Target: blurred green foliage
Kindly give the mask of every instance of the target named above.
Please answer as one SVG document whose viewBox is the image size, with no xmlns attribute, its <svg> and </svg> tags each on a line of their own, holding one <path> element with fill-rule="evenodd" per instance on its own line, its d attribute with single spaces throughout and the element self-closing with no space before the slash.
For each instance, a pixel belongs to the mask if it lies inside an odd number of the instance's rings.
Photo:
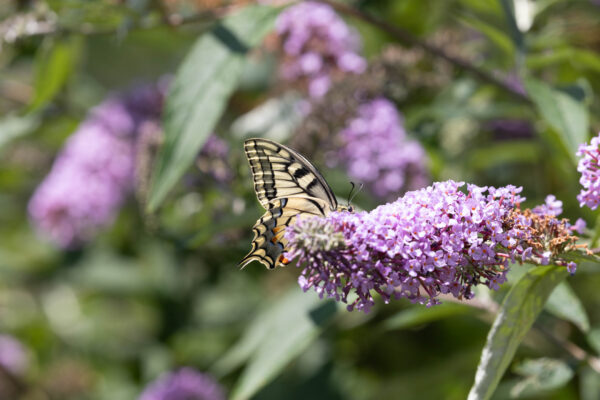
<svg viewBox="0 0 600 400">
<path fill-rule="evenodd" d="M 221 24 L 237 2 L 33 0 L 13 2 L 0 12 L 0 331 L 18 337 L 27 349 L 29 367 L 18 384 L 2 378 L 0 386 L 12 398 L 125 400 L 136 398 L 146 384 L 164 372 L 186 364 L 215 375 L 234 399 L 465 399 L 473 384 L 478 362 L 499 305 L 508 292 L 506 309 L 517 311 L 526 304 L 513 298 L 528 294 L 527 280 L 519 280 L 526 268 L 516 265 L 507 285 L 496 294 L 481 290 L 474 305 L 447 304 L 429 309 L 402 301 L 378 305 L 369 315 L 358 314 L 298 289 L 296 267 L 269 272 L 254 264 L 241 271 L 235 266 L 250 247 L 252 225 L 262 212 L 255 198 L 241 143 L 246 135 L 260 135 L 257 126 L 284 140 L 294 133 L 275 73 L 276 58 L 262 41 L 279 9 L 251 5 Z M 528 207 L 541 203 L 550 192 L 564 202 L 566 218 L 584 217 L 598 238 L 597 213 L 579 207 L 576 197 L 579 190 L 574 151 L 600 128 L 600 12 L 600 6 L 588 1 L 472 0 L 385 0 L 381 1 L 349 1 L 344 4 L 413 34 L 417 42 L 408 43 L 355 15 L 343 15 L 361 34 L 365 55 L 372 61 L 393 45 L 402 56 L 418 50 L 419 63 L 405 63 L 400 71 L 412 83 L 400 82 L 403 92 L 394 99 L 404 116 L 408 133 L 427 148 L 431 178 L 463 180 L 483 186 L 523 185 Z M 62 251 L 35 233 L 27 215 L 27 201 L 49 170 L 55 155 L 88 111 L 111 93 L 171 74 L 178 89 L 168 97 L 164 125 L 167 137 L 149 196 L 152 213 L 131 197 L 115 223 L 81 249 Z M 500 368 L 491 379 L 501 382 L 493 398 L 597 399 L 600 392 L 600 374 L 572 350 L 574 345 L 590 357 L 600 356 L 600 270 L 594 262 L 583 262 L 576 274 L 550 294 L 557 282 L 544 281 L 546 295 L 528 299 L 532 311 L 508 335 L 526 336 L 522 342 L 488 342 L 487 347 L 509 371 Z M 194 156 L 212 130 L 229 143 L 232 180 L 226 185 L 207 178 L 194 166 Z M 419 47 L 422 42 L 431 43 L 500 81 L 500 86 Z M 349 184 L 343 170 L 322 168 L 337 195 L 346 194 Z M 248 46 L 243 52 L 217 35 L 223 27 L 241 35 Z M 448 65 L 448 75 L 433 88 L 424 72 L 441 64 Z M 9 35 L 21 17 L 37 21 L 38 31 Z M 370 210 L 378 202 L 363 191 L 354 202 Z M 520 120 L 527 129 L 514 133 L 496 122 Z M 519 77 L 525 84 L 515 89 L 510 77 Z M 545 297 L 551 298 L 542 312 Z"/>
</svg>

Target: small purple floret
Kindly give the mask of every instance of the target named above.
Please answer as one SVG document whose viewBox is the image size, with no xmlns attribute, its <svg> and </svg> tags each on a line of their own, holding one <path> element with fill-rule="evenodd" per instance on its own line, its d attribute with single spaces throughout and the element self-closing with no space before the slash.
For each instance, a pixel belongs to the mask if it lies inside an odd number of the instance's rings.
<svg viewBox="0 0 600 400">
<path fill-rule="evenodd" d="M 532 210 L 535 214 L 542 215 L 547 215 L 551 216 L 556 217 L 562 214 L 563 208 L 562 210 L 563 203 L 559 200 L 553 195 L 548 195 L 545 199 L 545 204 L 534 207 Z"/>
</svg>

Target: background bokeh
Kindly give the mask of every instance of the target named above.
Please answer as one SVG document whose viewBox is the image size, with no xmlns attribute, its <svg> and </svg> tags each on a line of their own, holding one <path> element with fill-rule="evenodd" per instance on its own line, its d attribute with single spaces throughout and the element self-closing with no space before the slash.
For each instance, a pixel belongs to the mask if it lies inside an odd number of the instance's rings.
<svg viewBox="0 0 600 400">
<path fill-rule="evenodd" d="M 494 293 L 481 289 L 472 305 L 450 303 L 428 308 L 405 301 L 379 302 L 370 313 L 352 312 L 300 289 L 295 265 L 269 272 L 256 262 L 239 271 L 237 264 L 250 248 L 252 226 L 264 211 L 256 199 L 242 141 L 248 137 L 266 137 L 291 145 L 316 163 L 344 205 L 352 181 L 365 184 L 352 203 L 365 211 L 436 181 L 452 179 L 484 186 L 522 185 L 526 208 L 541 204 L 550 193 L 563 202 L 564 218 L 586 220 L 592 246 L 600 233 L 594 225 L 598 213 L 579 206 L 575 149 L 600 130 L 600 4 L 591 0 L 422 0 L 344 1 L 333 5 L 308 2 L 292 5 L 272 20 L 269 31 L 244 53 L 240 79 L 214 125 L 205 114 L 193 114 L 199 131 L 211 130 L 159 207 L 149 207 L 161 147 L 170 143 L 163 132 L 179 109 L 188 107 L 169 98 L 184 78 L 206 79 L 207 71 L 221 79 L 208 52 L 192 60 L 197 43 L 220 32 L 218 21 L 254 6 L 249 1 L 201 0 L 24 0 L 0 4 L 0 399 L 135 399 L 170 372 L 183 371 L 179 385 L 199 386 L 197 398 L 218 399 L 220 389 L 208 388 L 202 379 L 215 379 L 231 399 L 466 399 L 498 303 L 527 267 L 515 265 L 507 284 Z M 575 355 L 574 347 L 592 358 L 600 354 L 600 278 L 598 264 L 584 263 L 548 304 L 522 345 L 493 398 L 600 399 L 600 373 Z"/>
</svg>

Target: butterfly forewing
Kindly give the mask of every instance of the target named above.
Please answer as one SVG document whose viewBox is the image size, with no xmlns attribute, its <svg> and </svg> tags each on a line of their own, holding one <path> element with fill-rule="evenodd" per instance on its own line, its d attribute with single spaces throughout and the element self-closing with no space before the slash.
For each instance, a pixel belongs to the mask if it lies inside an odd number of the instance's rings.
<svg viewBox="0 0 600 400">
<path fill-rule="evenodd" d="M 248 139 L 245 143 L 245 150 L 253 175 L 255 192 L 261 204 L 267 211 L 256 223 L 253 228 L 254 238 L 251 252 L 239 263 L 242 267 L 254 260 L 261 262 L 270 269 L 287 264 L 287 260 L 282 256 L 288 241 L 282 236 L 285 228 L 293 224 L 298 215 L 303 214 L 324 216 L 337 208 L 337 202 L 332 191 L 323 177 L 315 167 L 304 157 L 288 147 L 266 139 Z"/>
<path fill-rule="evenodd" d="M 331 189 L 319 171 L 304 157 L 290 148 L 266 139 L 249 139 L 244 143 L 245 150 L 253 175 L 255 191 L 262 206 L 267 209 L 269 201 L 277 198 L 290 197 L 300 195 L 319 198 L 327 202 L 332 210 L 336 210 L 337 202 Z"/>
</svg>

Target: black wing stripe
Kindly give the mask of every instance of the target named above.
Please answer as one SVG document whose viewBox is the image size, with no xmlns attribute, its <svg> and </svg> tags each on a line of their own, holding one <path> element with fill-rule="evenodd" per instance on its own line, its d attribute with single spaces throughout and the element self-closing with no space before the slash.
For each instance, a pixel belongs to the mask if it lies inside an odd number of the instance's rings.
<svg viewBox="0 0 600 400">
<path fill-rule="evenodd" d="M 244 145 L 245 149 L 253 174 L 256 190 L 263 190 L 258 196 L 261 203 L 265 208 L 269 201 L 275 198 L 285 196 L 273 189 L 278 187 L 277 182 L 282 174 L 275 175 L 274 171 L 286 171 L 290 174 L 289 178 L 295 180 L 308 196 L 320 198 L 328 202 L 330 210 L 335 210 L 337 206 L 337 201 L 326 181 L 320 173 L 305 157 L 291 149 L 272 141 L 265 139 L 247 139 Z M 311 185 L 312 179 L 308 181 L 303 181 L 310 175 L 317 182 Z M 310 183 L 310 190 L 306 189 Z"/>
<path fill-rule="evenodd" d="M 331 189 L 319 171 L 303 156 L 291 149 L 272 141 L 264 139 L 247 139 L 244 144 L 245 152 L 252 171 L 255 191 L 260 203 L 266 210 L 265 214 L 257 221 L 253 228 L 254 237 L 251 250 L 240 263 L 242 267 L 255 260 L 261 262 L 270 269 L 288 263 L 283 257 L 287 243 L 284 234 L 285 228 L 293 223 L 300 214 L 316 215 L 325 215 L 337 208 L 337 201 Z"/>
</svg>

